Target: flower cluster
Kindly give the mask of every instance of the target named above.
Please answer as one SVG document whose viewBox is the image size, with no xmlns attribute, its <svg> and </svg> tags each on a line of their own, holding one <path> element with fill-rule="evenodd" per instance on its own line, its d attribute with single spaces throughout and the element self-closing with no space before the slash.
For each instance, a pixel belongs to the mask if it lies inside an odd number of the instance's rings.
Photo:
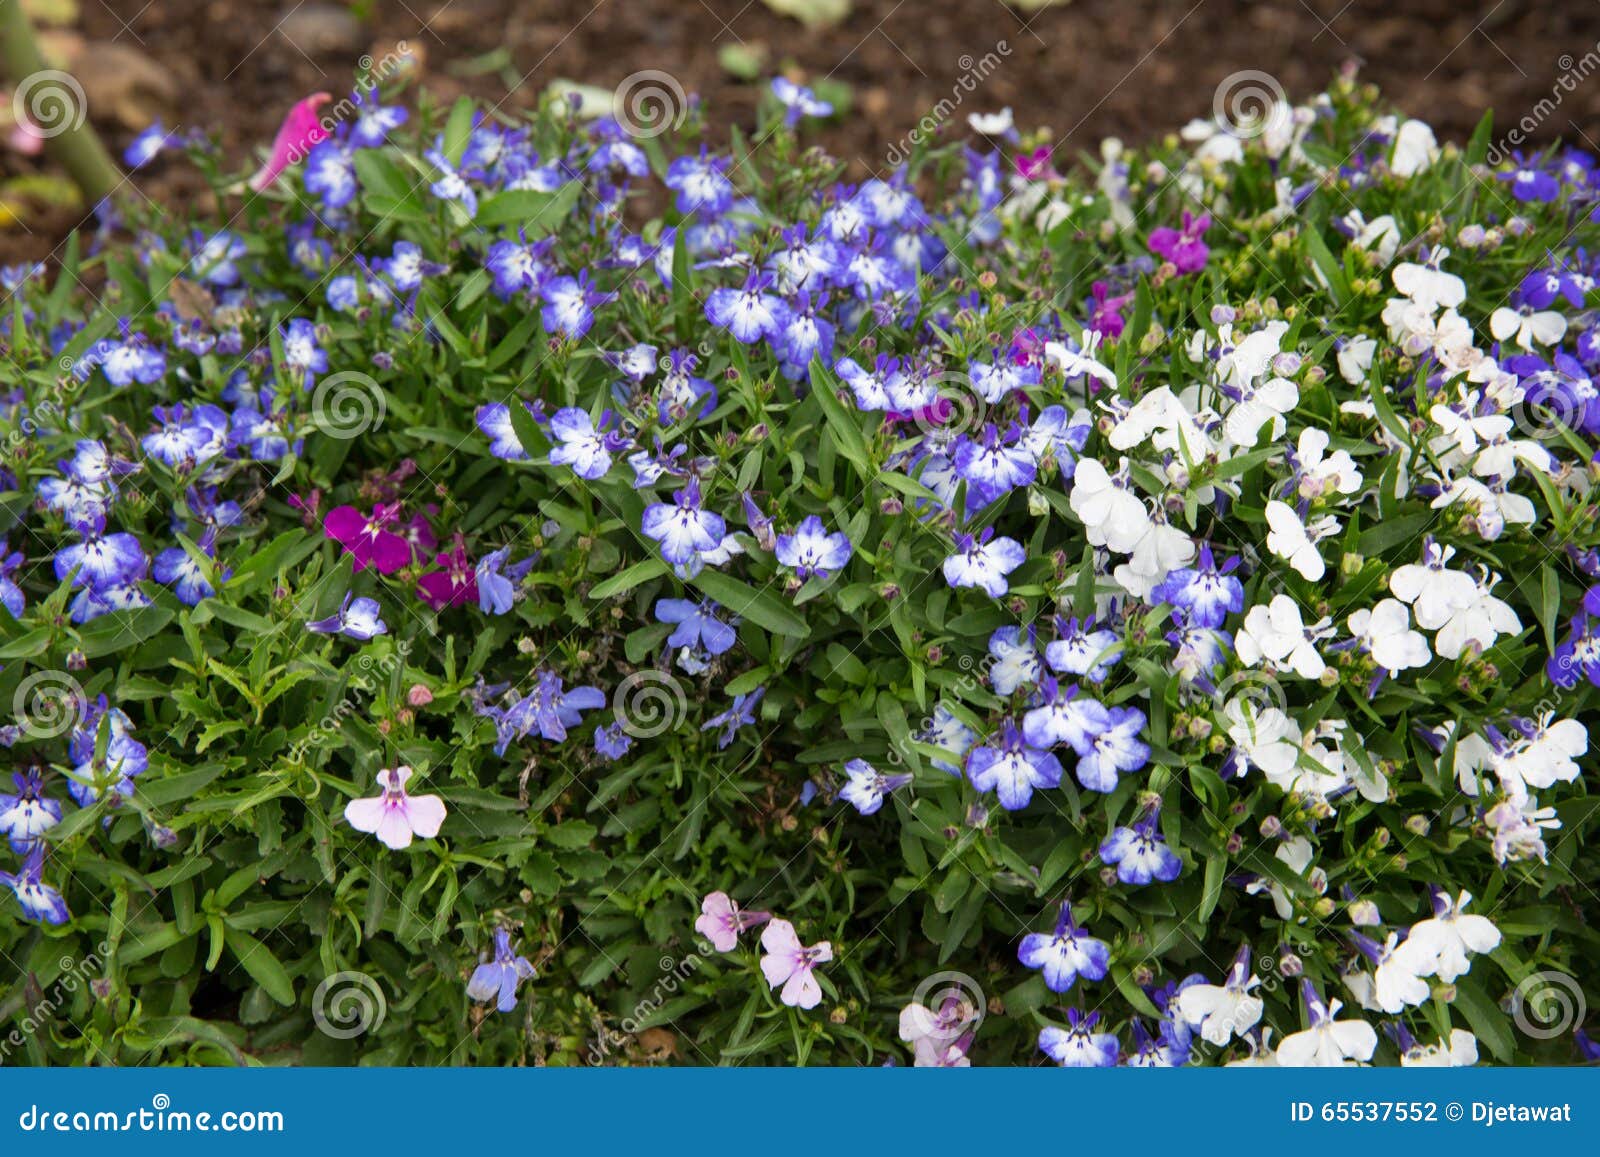
<svg viewBox="0 0 1600 1157">
<path fill-rule="evenodd" d="M 1488 164 L 1488 128 L 1456 147 L 1345 79 L 1251 128 L 1201 121 L 1146 152 L 1108 141 L 1092 174 L 1074 171 L 1049 136 L 981 115 L 970 141 L 920 146 L 890 173 L 863 177 L 802 142 L 837 102 L 785 78 L 762 91 L 757 148 L 720 152 L 693 105 L 674 134 L 652 139 L 566 88 L 524 119 L 399 105 L 365 85 L 330 129 L 318 94 L 291 112 L 240 226 L 188 229 L 133 215 L 98 240 L 117 291 L 98 301 L 76 292 L 76 272 L 5 271 L 0 336 L 18 373 L 0 384 L 0 701 L 17 703 L 0 736 L 17 761 L 0 820 L 18 863 L 0 949 L 34 954 L 26 921 L 65 939 L 111 918 L 123 934 L 116 981 L 129 992 L 75 1048 L 150 1038 L 141 1009 L 202 1006 L 175 978 L 204 962 L 250 1032 L 186 1032 L 205 1041 L 282 1040 L 304 977 L 359 968 L 408 993 L 372 1046 L 392 1063 L 455 1062 L 462 1023 L 483 1063 L 571 1062 L 647 1008 L 691 1059 L 1100 1065 L 1467 1063 L 1587 1059 L 1594 1029 L 1522 1032 L 1530 978 L 1593 1000 L 1594 757 L 1586 725 L 1599 687 L 1600 166 L 1575 150 Z M 695 932 L 715 950 L 662 1002 L 648 976 Z M 182 148 L 219 174 L 212 146 L 154 128 L 129 153 L 141 171 Z M 43 674 L 72 684 L 60 728 L 29 697 Z M 952 967 L 972 986 L 928 995 Z"/>
</svg>

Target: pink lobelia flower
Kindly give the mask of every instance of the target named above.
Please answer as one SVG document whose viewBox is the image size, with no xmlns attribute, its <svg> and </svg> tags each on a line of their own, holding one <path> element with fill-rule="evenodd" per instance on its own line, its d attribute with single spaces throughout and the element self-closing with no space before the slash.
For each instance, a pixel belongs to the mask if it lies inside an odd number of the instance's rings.
<svg viewBox="0 0 1600 1157">
<path fill-rule="evenodd" d="M 372 564 L 382 574 L 391 574 L 407 565 L 412 559 L 412 548 L 407 538 L 389 528 L 398 517 L 398 506 L 377 504 L 370 516 L 349 505 L 336 507 L 328 512 L 323 523 L 325 533 L 343 546 L 354 559 L 357 572 Z"/>
<path fill-rule="evenodd" d="M 418 593 L 423 602 L 435 610 L 477 601 L 478 595 L 475 564 L 468 555 L 463 542 L 458 538 L 452 549 L 437 555 L 434 560 L 438 568 L 422 576 L 418 581 Z"/>
<path fill-rule="evenodd" d="M 433 839 L 438 833 L 447 813 L 444 802 L 436 795 L 408 796 L 404 786 L 413 773 L 412 768 L 401 766 L 392 770 L 383 768 L 376 777 L 384 792 L 376 797 L 352 800 L 346 805 L 344 816 L 354 830 L 376 835 L 387 847 L 397 850 L 408 847 L 414 836 Z"/>
<path fill-rule="evenodd" d="M 333 99 L 329 93 L 318 92 L 298 102 L 291 108 L 279 128 L 274 140 L 269 158 L 250 180 L 250 188 L 258 194 L 274 183 L 283 170 L 303 159 L 313 146 L 327 139 L 328 133 L 322 128 L 319 108 Z"/>
<path fill-rule="evenodd" d="M 702 902 L 702 913 L 695 923 L 695 929 L 708 940 L 718 952 L 729 952 L 737 946 L 738 935 L 771 919 L 769 912 L 744 912 L 726 893 L 718 891 L 707 895 Z"/>
<path fill-rule="evenodd" d="M 762 971 L 772 989 L 782 985 L 781 999 L 784 1004 L 805 1009 L 814 1008 L 822 999 L 821 987 L 813 973 L 816 964 L 832 961 L 833 956 L 831 944 L 825 941 L 809 947 L 801 944 L 792 924 L 787 920 L 773 919 L 762 933 L 761 946 L 766 953 L 761 962 Z"/>
</svg>

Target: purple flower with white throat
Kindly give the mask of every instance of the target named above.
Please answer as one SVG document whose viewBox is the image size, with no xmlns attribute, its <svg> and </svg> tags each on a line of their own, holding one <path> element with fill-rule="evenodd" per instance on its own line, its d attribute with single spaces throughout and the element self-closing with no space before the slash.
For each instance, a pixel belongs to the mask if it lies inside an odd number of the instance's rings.
<svg viewBox="0 0 1600 1157">
<path fill-rule="evenodd" d="M 353 597 L 353 593 L 347 592 L 337 613 L 324 619 L 309 622 L 306 629 L 315 633 L 326 634 L 338 634 L 363 642 L 387 633 L 387 627 L 380 616 L 381 609 L 376 600 L 366 597 Z"/>
<path fill-rule="evenodd" d="M 596 427 L 587 412 L 577 407 L 568 407 L 557 411 L 551 418 L 549 427 L 551 436 L 560 443 L 552 448 L 549 457 L 550 463 L 569 466 L 579 477 L 592 481 L 603 477 L 611 467 L 613 453 L 624 451 L 631 446 L 631 441 L 619 432 L 608 429 L 616 418 L 610 409 L 602 413 L 600 427 Z"/>
<path fill-rule="evenodd" d="M 414 837 L 431 838 L 436 837 L 448 812 L 443 800 L 435 795 L 410 796 L 405 785 L 414 773 L 410 767 L 401 766 L 394 769 L 381 769 L 376 776 L 383 791 L 378 797 L 349 800 L 344 811 L 345 819 L 354 830 L 375 835 L 388 848 L 399 850 L 409 847 Z"/>
<path fill-rule="evenodd" d="M 1008 537 L 992 538 L 992 529 L 985 528 L 978 536 L 958 534 L 956 538 L 956 553 L 944 559 L 942 571 L 948 585 L 954 588 L 975 587 L 983 590 L 993 598 L 1003 597 L 1009 590 L 1007 575 L 1026 562 L 1026 553 L 1019 543 Z"/>
<path fill-rule="evenodd" d="M 1080 976 L 1088 980 L 1101 980 L 1107 975 L 1111 948 L 1104 942 L 1089 936 L 1074 923 L 1070 902 L 1063 902 L 1054 933 L 1030 933 L 1022 939 L 1018 953 L 1019 961 L 1026 967 L 1040 970 L 1050 991 L 1060 994 L 1070 990 Z"/>
<path fill-rule="evenodd" d="M 577 277 L 566 276 L 550 279 L 541 285 L 540 294 L 544 303 L 541 313 L 541 321 L 548 332 L 574 339 L 583 337 L 593 325 L 596 308 L 614 299 L 616 295 L 598 292 L 586 270 L 580 272 Z"/>
<path fill-rule="evenodd" d="M 1182 869 L 1182 861 L 1168 846 L 1158 828 L 1159 808 L 1155 808 L 1131 826 L 1117 827 L 1099 847 L 1099 854 L 1105 863 L 1116 866 L 1118 879 L 1124 884 L 1145 885 L 1153 881 L 1170 882 L 1176 880 Z"/>
<path fill-rule="evenodd" d="M 883 775 L 863 759 L 851 759 L 843 767 L 849 778 L 847 783 L 839 792 L 840 797 L 854 806 L 861 815 L 871 815 L 880 810 L 886 797 L 895 790 L 911 782 L 911 774 Z"/>
<path fill-rule="evenodd" d="M 1024 688 L 1031 688 L 1037 683 L 1042 672 L 1034 627 L 1030 625 L 1025 628 L 1013 625 L 999 628 L 991 635 L 988 645 L 988 652 L 993 661 L 988 668 L 989 682 L 997 694 L 1009 696 Z"/>
<path fill-rule="evenodd" d="M 42 842 L 35 842 L 17 874 L 0 871 L 0 883 L 10 887 L 16 896 L 27 919 L 59 926 L 71 918 L 62 893 L 42 880 L 45 846 Z"/>
<path fill-rule="evenodd" d="M 792 128 L 804 117 L 827 117 L 834 112 L 833 104 L 818 98 L 810 88 L 796 84 L 780 75 L 771 81 L 771 92 L 785 108 L 785 124 Z"/>
<path fill-rule="evenodd" d="M 643 512 L 642 533 L 660 544 L 662 556 L 668 563 L 685 564 L 696 558 L 697 554 L 715 550 L 722 542 L 726 529 L 722 517 L 701 508 L 701 492 L 698 478 L 691 477 L 685 487 L 674 495 L 673 503 L 655 503 Z"/>
<path fill-rule="evenodd" d="M 654 610 L 657 621 L 675 625 L 676 629 L 668 638 L 667 643 L 674 648 L 686 647 L 719 656 L 732 648 L 737 640 L 736 628 L 720 617 L 721 608 L 714 602 L 683 599 L 662 598 L 657 601 Z"/>
<path fill-rule="evenodd" d="M 805 517 L 793 532 L 776 536 L 775 553 L 779 563 L 794 570 L 797 577 L 805 579 L 815 576 L 825 579 L 845 566 L 853 554 L 852 544 L 842 532 L 829 532 L 819 517 L 813 515 Z"/>
<path fill-rule="evenodd" d="M 0 792 L 0 833 L 8 838 L 13 851 L 23 855 L 29 852 L 42 835 L 60 822 L 62 815 L 61 802 L 43 796 L 42 778 L 39 770 L 31 768 L 25 771 L 14 772 L 12 777 L 16 790 L 14 794 Z"/>
<path fill-rule="evenodd" d="M 833 959 L 832 945 L 825 940 L 809 947 L 802 945 L 791 922 L 775 918 L 768 924 L 761 937 L 761 944 L 765 954 L 761 961 L 762 972 L 772 989 L 782 988 L 780 999 L 786 1006 L 813 1009 L 821 1000 L 822 992 L 814 971 L 817 965 Z"/>
<path fill-rule="evenodd" d="M 1244 591 L 1242 582 L 1230 573 L 1239 565 L 1238 557 L 1231 557 L 1219 565 L 1215 563 L 1210 543 L 1202 543 L 1196 565 L 1173 570 L 1151 593 L 1152 600 L 1165 603 L 1188 612 L 1190 622 L 1195 626 L 1211 629 L 1221 628 L 1229 613 L 1241 613 L 1244 609 Z"/>
<path fill-rule="evenodd" d="M 966 766 L 969 781 L 980 791 L 995 790 L 1002 806 L 1010 812 L 1028 806 L 1035 789 L 1059 787 L 1063 768 L 1055 756 L 1029 743 L 1009 717 L 1003 723 L 1000 731 L 983 744 L 972 748 L 967 757 Z"/>
<path fill-rule="evenodd" d="M 747 344 L 778 335 L 784 306 L 779 298 L 766 292 L 773 280 L 770 275 L 752 272 L 742 289 L 720 288 L 712 291 L 706 300 L 705 315 L 712 324 L 728 331 L 740 342 Z"/>
<path fill-rule="evenodd" d="M 1082 677 L 1093 683 L 1103 682 L 1109 671 L 1122 657 L 1121 638 L 1115 631 L 1095 627 L 1096 619 L 1091 615 L 1080 621 L 1077 617 L 1056 617 L 1055 622 L 1058 638 L 1045 647 L 1045 660 L 1053 670 Z"/>
<path fill-rule="evenodd" d="M 677 192 L 676 207 L 680 213 L 689 214 L 702 211 L 708 216 L 716 216 L 726 211 L 734 200 L 735 190 L 725 173 L 728 163 L 726 158 L 709 156 L 703 146 L 699 155 L 678 157 L 669 166 L 663 183 Z"/>
<path fill-rule="evenodd" d="M 497 927 L 494 933 L 494 958 L 485 960 L 477 966 L 467 984 L 466 991 L 469 998 L 481 1002 L 495 1001 L 498 1011 L 505 1013 L 513 1011 L 517 1004 L 517 988 L 523 980 L 532 979 L 536 974 L 535 968 L 527 958 L 516 953 L 511 942 L 509 930 Z"/>
<path fill-rule="evenodd" d="M 1068 1009 L 1067 1014 L 1069 1027 L 1065 1029 L 1055 1026 L 1047 1026 L 1040 1031 L 1038 1041 L 1039 1049 L 1062 1067 L 1112 1067 L 1116 1065 L 1120 1049 L 1118 1038 L 1112 1033 L 1098 1033 L 1094 1031 L 1100 1019 L 1099 1012 L 1084 1013 L 1077 1009 Z"/>
<path fill-rule="evenodd" d="M 709 893 L 702 901 L 701 912 L 695 923 L 695 929 L 708 940 L 717 952 L 730 952 L 737 946 L 738 938 L 743 932 L 763 924 L 772 919 L 769 912 L 745 911 L 723 891 Z"/>
<path fill-rule="evenodd" d="M 1087 790 L 1108 793 L 1116 789 L 1119 774 L 1140 769 L 1148 762 L 1150 748 L 1139 736 L 1146 724 L 1146 717 L 1136 708 L 1097 706 L 1099 710 L 1083 732 L 1076 734 L 1068 740 L 1079 757 L 1075 772 L 1077 780 Z"/>
</svg>

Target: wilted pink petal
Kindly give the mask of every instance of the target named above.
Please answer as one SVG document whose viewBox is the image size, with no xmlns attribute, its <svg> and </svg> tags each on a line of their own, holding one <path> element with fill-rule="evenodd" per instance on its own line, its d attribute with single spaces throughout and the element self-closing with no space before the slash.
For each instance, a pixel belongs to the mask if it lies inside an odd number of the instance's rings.
<svg viewBox="0 0 1600 1157">
<path fill-rule="evenodd" d="M 312 147 L 326 139 L 328 135 L 322 128 L 318 110 L 333 98 L 327 92 L 318 92 L 296 103 L 289 111 L 276 134 L 269 159 L 251 179 L 249 185 L 254 192 L 261 192 L 272 184 L 285 168 L 302 160 Z"/>
</svg>

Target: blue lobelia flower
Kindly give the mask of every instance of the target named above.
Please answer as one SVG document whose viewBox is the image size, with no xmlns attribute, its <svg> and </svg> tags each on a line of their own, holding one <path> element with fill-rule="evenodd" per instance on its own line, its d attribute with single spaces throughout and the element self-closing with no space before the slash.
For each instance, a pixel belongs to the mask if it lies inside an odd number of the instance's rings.
<svg viewBox="0 0 1600 1157">
<path fill-rule="evenodd" d="M 1089 936 L 1076 925 L 1073 919 L 1070 902 L 1063 902 L 1054 933 L 1030 933 L 1022 939 L 1018 952 L 1019 961 L 1026 967 L 1040 970 L 1050 991 L 1060 994 L 1070 990 L 1080 976 L 1088 980 L 1101 980 L 1108 974 L 1110 947 L 1104 942 Z"/>
<path fill-rule="evenodd" d="M 526 957 L 517 955 L 512 945 L 509 932 L 503 928 L 497 928 L 494 933 L 494 959 L 482 961 L 475 969 L 466 986 L 467 997 L 479 1002 L 496 1001 L 497 1010 L 503 1013 L 513 1011 L 517 1004 L 517 989 L 522 981 L 533 978 L 536 974 L 534 967 Z"/>
</svg>

